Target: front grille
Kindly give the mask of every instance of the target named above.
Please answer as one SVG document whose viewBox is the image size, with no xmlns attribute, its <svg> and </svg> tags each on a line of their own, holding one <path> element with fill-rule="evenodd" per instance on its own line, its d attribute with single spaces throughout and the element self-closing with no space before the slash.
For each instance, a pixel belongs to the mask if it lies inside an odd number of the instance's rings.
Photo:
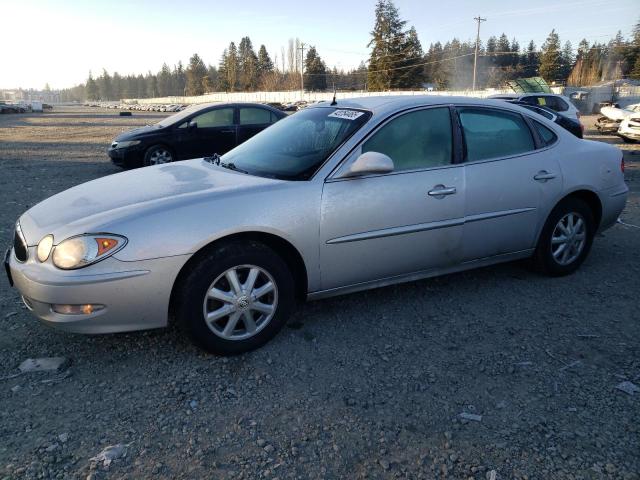
<svg viewBox="0 0 640 480">
<path fill-rule="evenodd" d="M 27 244 L 22 233 L 19 223 L 15 225 L 13 248 L 17 260 L 21 262 L 25 262 L 28 258 L 28 251 Z"/>
</svg>

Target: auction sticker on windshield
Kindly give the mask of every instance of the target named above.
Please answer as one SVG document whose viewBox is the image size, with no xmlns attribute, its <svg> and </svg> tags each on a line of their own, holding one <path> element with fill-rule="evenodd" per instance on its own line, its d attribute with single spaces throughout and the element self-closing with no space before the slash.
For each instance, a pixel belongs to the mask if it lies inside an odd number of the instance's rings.
<svg viewBox="0 0 640 480">
<path fill-rule="evenodd" d="M 330 117 L 339 118 L 349 120 L 354 120 L 358 118 L 364 114 L 364 112 L 357 111 L 353 110 L 337 110 L 327 116 Z"/>
</svg>

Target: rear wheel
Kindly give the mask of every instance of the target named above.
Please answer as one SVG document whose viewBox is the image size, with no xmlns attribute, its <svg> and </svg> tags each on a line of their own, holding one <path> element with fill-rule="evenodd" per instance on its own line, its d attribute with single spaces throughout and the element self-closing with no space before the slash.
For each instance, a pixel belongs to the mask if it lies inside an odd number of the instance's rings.
<svg viewBox="0 0 640 480">
<path fill-rule="evenodd" d="M 201 256 L 188 272 L 179 285 L 176 298 L 176 319 L 197 345 L 213 353 L 221 355 L 231 355 L 243 353 L 258 348 L 275 336 L 286 322 L 294 303 L 294 286 L 293 277 L 284 260 L 270 248 L 256 241 L 240 244 L 224 244 Z"/>
<path fill-rule="evenodd" d="M 592 211 L 586 203 L 576 198 L 569 198 L 557 205 L 550 214 L 542 230 L 534 256 L 534 264 L 538 270 L 553 276 L 560 276 L 572 273 L 581 265 L 590 251 L 596 227 Z"/>
<path fill-rule="evenodd" d="M 156 145 L 151 147 L 145 152 L 144 161 L 143 160 L 144 166 L 148 166 L 169 163 L 173 162 L 175 159 L 173 153 L 166 147 L 162 145 Z"/>
</svg>

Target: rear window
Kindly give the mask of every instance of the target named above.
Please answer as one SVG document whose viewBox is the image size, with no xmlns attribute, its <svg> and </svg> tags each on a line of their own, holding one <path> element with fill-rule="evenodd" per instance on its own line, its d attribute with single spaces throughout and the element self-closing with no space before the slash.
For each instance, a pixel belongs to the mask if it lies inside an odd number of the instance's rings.
<svg viewBox="0 0 640 480">
<path fill-rule="evenodd" d="M 535 149 L 534 141 L 528 126 L 522 117 L 518 114 L 497 110 L 482 108 L 461 108 L 459 112 L 467 149 L 466 162 L 513 156 L 530 151 Z"/>
<path fill-rule="evenodd" d="M 549 146 L 553 144 L 557 139 L 556 134 L 551 130 L 536 120 L 532 120 L 536 129 L 538 132 L 544 146 Z"/>
</svg>

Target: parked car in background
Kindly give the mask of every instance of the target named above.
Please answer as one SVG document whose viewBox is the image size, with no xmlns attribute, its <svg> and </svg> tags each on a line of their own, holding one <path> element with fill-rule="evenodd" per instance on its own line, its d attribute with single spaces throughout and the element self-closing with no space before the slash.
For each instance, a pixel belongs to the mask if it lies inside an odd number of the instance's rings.
<svg viewBox="0 0 640 480">
<path fill-rule="evenodd" d="M 108 154 L 114 164 L 125 168 L 154 165 L 217 154 L 222 155 L 286 116 L 283 112 L 263 104 L 243 103 L 214 103 L 216 104 L 193 105 L 152 125 L 130 131 L 119 135 L 113 142 L 108 150 Z"/>
<path fill-rule="evenodd" d="M 572 118 L 566 116 L 547 107 L 530 105 L 530 104 L 518 101 L 510 101 L 510 103 L 516 104 L 522 106 L 522 107 L 539 114 L 564 128 L 579 138 L 583 138 L 584 131 L 584 127 L 581 122 Z"/>
<path fill-rule="evenodd" d="M 602 133 L 616 133 L 620 134 L 620 129 L 624 120 L 632 117 L 636 118 L 640 117 L 640 104 L 633 104 L 621 109 L 617 104 L 611 105 L 602 107 L 600 111 L 601 115 L 596 122 L 596 128 Z M 634 133 L 627 122 L 622 132 L 626 132 L 632 135 Z M 626 140 L 633 141 L 634 139 L 622 134 L 620 136 Z"/>
<path fill-rule="evenodd" d="M 630 116 L 621 121 L 619 127 L 617 131 L 617 135 L 621 137 L 625 142 L 630 143 L 634 143 L 640 141 L 640 111 L 638 113 Z"/>
<path fill-rule="evenodd" d="M 103 177 L 62 192 L 30 208 L 16 223 L 13 248 L 6 255 L 7 270 L 29 309 L 50 326 L 79 333 L 104 333 L 164 327 L 172 317 L 201 347 L 218 354 L 236 354 L 257 348 L 273 337 L 285 324 L 296 299 L 316 299 L 530 257 L 539 270 L 553 276 L 571 274 L 585 261 L 597 233 L 613 226 L 625 205 L 628 189 L 624 181 L 622 153 L 613 145 L 581 140 L 540 115 L 507 102 L 440 96 L 373 97 L 315 104 L 276 123 L 224 155 L 158 166 Z M 235 112 L 211 113 L 211 119 L 243 118 L 242 109 L 258 108 L 252 105 L 222 106 Z M 192 110 L 176 122 L 177 128 L 196 114 Z M 567 282 L 549 283 L 548 288 L 567 289 Z M 262 116 L 263 112 L 251 111 L 244 115 Z"/>
<path fill-rule="evenodd" d="M 503 94 L 491 96 L 488 98 L 514 101 L 518 101 L 532 105 L 542 106 L 547 107 L 568 117 L 573 118 L 579 121 L 580 115 L 579 111 L 573 104 L 569 98 L 563 95 L 547 93 L 529 93 L 523 94 L 516 93 L 512 94 Z"/>
</svg>

